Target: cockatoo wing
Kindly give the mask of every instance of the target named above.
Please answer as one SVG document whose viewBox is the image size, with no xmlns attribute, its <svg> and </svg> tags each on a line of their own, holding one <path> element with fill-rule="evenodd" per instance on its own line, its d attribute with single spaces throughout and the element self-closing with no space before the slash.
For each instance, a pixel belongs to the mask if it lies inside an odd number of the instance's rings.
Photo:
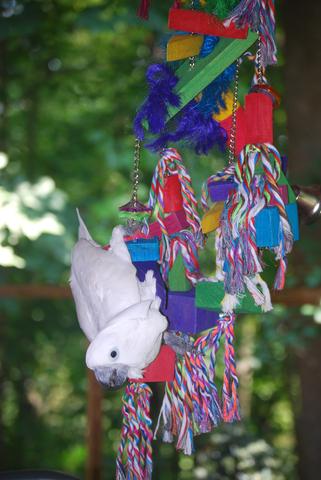
<svg viewBox="0 0 321 480">
<path fill-rule="evenodd" d="M 71 284 L 76 293 L 75 298 L 78 316 L 80 320 L 81 328 L 86 332 L 89 328 L 84 326 L 94 323 L 99 331 L 107 326 L 109 321 L 119 313 L 132 305 L 140 302 L 140 296 L 139 283 L 136 277 L 136 270 L 131 261 L 130 256 L 124 241 L 121 227 L 116 227 L 113 231 L 110 249 L 106 251 L 93 242 L 86 227 L 80 217 L 80 237 L 72 252 Z M 83 295 L 80 301 L 79 295 Z"/>
<path fill-rule="evenodd" d="M 98 325 L 95 318 L 92 314 L 85 299 L 85 296 L 81 289 L 76 278 L 72 272 L 70 280 L 70 285 L 75 302 L 78 320 L 81 328 L 90 342 L 96 337 L 99 332 Z"/>
</svg>

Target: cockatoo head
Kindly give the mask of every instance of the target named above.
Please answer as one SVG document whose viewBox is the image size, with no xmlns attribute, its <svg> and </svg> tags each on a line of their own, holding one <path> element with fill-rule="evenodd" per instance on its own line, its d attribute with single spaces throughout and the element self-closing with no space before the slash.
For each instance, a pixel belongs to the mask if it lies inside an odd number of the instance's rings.
<svg viewBox="0 0 321 480">
<path fill-rule="evenodd" d="M 163 333 L 167 327 L 167 319 L 158 311 L 160 302 L 157 297 L 155 301 L 145 301 L 131 306 L 113 318 L 106 328 L 100 331 L 89 346 L 86 355 L 86 363 L 88 367 L 93 370 L 96 376 L 97 380 L 108 388 L 116 388 L 121 386 L 125 382 L 127 378 L 142 378 L 144 368 L 155 359 L 159 351 Z"/>
</svg>

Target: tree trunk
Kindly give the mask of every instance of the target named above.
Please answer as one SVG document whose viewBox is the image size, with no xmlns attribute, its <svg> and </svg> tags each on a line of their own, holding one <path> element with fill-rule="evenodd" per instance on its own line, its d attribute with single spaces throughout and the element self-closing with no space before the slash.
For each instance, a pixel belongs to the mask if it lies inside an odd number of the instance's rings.
<svg viewBox="0 0 321 480">
<path fill-rule="evenodd" d="M 321 40 L 320 20 L 321 16 L 321 2 L 317 0 L 292 0 L 282 2 L 283 21 L 285 32 L 285 96 L 288 125 L 288 151 L 291 182 L 299 184 L 320 184 L 321 132 L 321 52 L 320 48 Z M 314 480 L 320 475 L 321 465 L 321 337 L 307 344 L 304 350 L 296 352 L 296 365 L 299 378 L 300 396 L 297 402 L 299 408 L 296 417 L 297 447 L 299 456 L 299 480 Z M 295 247 L 292 262 L 303 283 L 319 262 L 320 222 L 312 227 L 302 227 L 301 232 L 302 242 Z M 307 316 L 301 320 L 307 322 Z"/>
</svg>

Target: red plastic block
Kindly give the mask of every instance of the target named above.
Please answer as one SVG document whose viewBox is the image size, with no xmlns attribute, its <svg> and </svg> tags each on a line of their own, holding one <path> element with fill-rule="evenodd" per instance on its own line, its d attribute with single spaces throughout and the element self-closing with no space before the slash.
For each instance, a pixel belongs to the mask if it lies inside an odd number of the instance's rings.
<svg viewBox="0 0 321 480">
<path fill-rule="evenodd" d="M 263 93 L 249 93 L 245 98 L 246 135 L 246 144 L 250 144 L 273 143 L 273 98 Z"/>
<path fill-rule="evenodd" d="M 162 345 L 159 353 L 155 360 L 146 368 L 142 379 L 129 379 L 129 381 L 142 383 L 143 382 L 168 382 L 173 381 L 174 377 L 174 372 L 176 359 L 176 355 L 172 348 L 167 345 Z"/>
<path fill-rule="evenodd" d="M 172 8 L 169 10 L 168 25 L 169 29 L 201 34 L 206 35 L 211 35 L 239 39 L 243 39 L 247 38 L 248 32 L 248 27 L 241 28 L 237 28 L 233 22 L 228 26 L 224 26 L 223 22 L 213 15 L 204 12 L 193 10 L 176 8 Z"/>
<path fill-rule="evenodd" d="M 178 175 L 176 174 L 165 177 L 164 188 L 164 213 L 170 213 L 179 211 L 183 209 L 183 199 L 181 191 L 181 186 Z"/>
<path fill-rule="evenodd" d="M 235 153 L 237 156 L 246 144 L 246 117 L 245 110 L 240 105 L 236 112 L 236 142 Z M 229 140 L 232 123 L 232 115 L 231 115 L 219 123 L 226 131 L 228 135 L 228 142 Z"/>
</svg>

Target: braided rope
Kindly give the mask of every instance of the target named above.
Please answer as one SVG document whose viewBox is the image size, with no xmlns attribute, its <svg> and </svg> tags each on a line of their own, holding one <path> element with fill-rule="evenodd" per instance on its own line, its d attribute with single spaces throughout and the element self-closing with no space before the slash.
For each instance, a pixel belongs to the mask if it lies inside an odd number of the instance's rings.
<svg viewBox="0 0 321 480">
<path fill-rule="evenodd" d="M 222 421 L 229 422 L 240 419 L 238 398 L 237 393 L 238 381 L 236 373 L 235 356 L 233 344 L 234 338 L 234 315 L 225 315 L 214 328 L 202 336 L 195 340 L 192 352 L 186 353 L 183 357 L 178 359 L 175 369 L 174 380 L 166 384 L 165 393 L 155 433 L 156 435 L 161 423 L 163 424 L 163 440 L 172 442 L 174 437 L 177 437 L 177 449 L 181 450 L 190 455 L 193 451 L 193 436 L 210 431 Z M 225 335 L 225 352 L 224 359 L 225 365 L 222 396 L 222 403 L 219 399 L 218 391 L 215 382 L 216 354 L 222 335 Z M 210 364 L 208 369 L 205 360 L 205 355 L 210 350 Z"/>
<path fill-rule="evenodd" d="M 150 400 L 152 392 L 149 386 L 143 383 L 129 383 L 126 387 L 123 397 L 123 405 L 122 409 L 123 419 L 123 424 L 121 432 L 121 438 L 116 461 L 116 480 L 123 480 L 128 479 L 133 480 L 151 480 L 152 474 L 152 447 L 151 443 L 153 438 L 152 428 L 152 424 L 150 416 Z M 124 458 L 127 458 L 126 464 L 124 465 Z"/>
</svg>

